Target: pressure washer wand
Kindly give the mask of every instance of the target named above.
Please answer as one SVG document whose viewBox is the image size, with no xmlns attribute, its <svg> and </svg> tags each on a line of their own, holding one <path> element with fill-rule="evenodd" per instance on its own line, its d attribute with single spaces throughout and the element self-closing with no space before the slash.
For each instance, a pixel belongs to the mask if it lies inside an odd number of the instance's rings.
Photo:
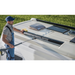
<svg viewBox="0 0 75 75">
<path fill-rule="evenodd" d="M 32 38 L 32 39 L 21 42 L 15 45 L 14 46 L 14 47 L 20 45 L 24 43 L 35 39 L 36 38 Z M 7 49 L 11 49 L 10 48 L 9 46 L 8 48 L 0 49 L 0 51 L 6 51 Z"/>
</svg>

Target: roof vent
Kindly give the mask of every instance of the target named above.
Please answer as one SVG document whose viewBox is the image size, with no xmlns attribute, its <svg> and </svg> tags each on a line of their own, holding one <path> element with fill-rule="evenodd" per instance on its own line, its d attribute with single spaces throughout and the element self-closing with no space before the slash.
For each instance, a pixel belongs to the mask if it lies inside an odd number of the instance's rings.
<svg viewBox="0 0 75 75">
<path fill-rule="evenodd" d="M 75 36 L 75 30 L 70 30 L 68 33 L 69 35 L 74 36 Z"/>
<path fill-rule="evenodd" d="M 36 18 L 31 18 L 32 21 L 36 21 Z"/>
<path fill-rule="evenodd" d="M 30 25 L 30 27 L 28 28 L 39 31 L 40 30 L 44 29 L 46 27 L 44 25 L 37 23 L 36 24 Z"/>
</svg>

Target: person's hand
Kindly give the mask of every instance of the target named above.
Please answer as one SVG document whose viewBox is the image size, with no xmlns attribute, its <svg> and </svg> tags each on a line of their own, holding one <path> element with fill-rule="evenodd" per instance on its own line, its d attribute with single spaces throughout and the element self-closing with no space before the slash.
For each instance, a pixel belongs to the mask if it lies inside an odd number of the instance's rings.
<svg viewBox="0 0 75 75">
<path fill-rule="evenodd" d="M 10 48 L 14 48 L 14 47 L 11 43 L 9 46 Z"/>
<path fill-rule="evenodd" d="M 19 31 L 23 34 L 24 30 Z"/>
</svg>

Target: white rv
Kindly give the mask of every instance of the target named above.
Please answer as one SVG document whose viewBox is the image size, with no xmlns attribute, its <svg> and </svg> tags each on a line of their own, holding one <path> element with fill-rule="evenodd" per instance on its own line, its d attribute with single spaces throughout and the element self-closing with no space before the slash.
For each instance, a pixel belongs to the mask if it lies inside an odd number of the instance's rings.
<svg viewBox="0 0 75 75">
<path fill-rule="evenodd" d="M 41 20 L 39 20 L 35 18 L 31 18 L 31 20 L 26 21 L 15 24 L 14 23 L 14 27 L 21 30 L 24 29 L 29 30 L 26 32 L 23 33 L 25 34 L 21 34 L 17 32 L 13 32 L 15 33 L 15 45 L 21 42 L 24 42 L 20 44 L 21 45 L 15 46 L 15 60 L 74 60 L 75 58 L 75 30 L 74 32 L 75 28 L 73 27 L 67 26 L 54 23 Z M 3 54 L 3 51 L 1 55 L 0 54 L 0 59 L 2 60 L 6 60 L 6 54 L 7 53 Z M 2 46 L 1 48 L 3 48 Z"/>
</svg>

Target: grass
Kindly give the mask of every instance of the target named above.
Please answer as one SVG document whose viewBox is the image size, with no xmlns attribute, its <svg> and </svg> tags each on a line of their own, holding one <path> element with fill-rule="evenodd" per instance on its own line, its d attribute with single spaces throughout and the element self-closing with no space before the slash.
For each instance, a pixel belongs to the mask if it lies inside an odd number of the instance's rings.
<svg viewBox="0 0 75 75">
<path fill-rule="evenodd" d="M 43 20 L 52 22 L 61 24 L 70 26 L 75 27 L 75 15 L 0 15 L 0 35 L 1 35 L 3 28 L 4 27 L 6 23 L 5 19 L 7 16 L 11 16 L 15 18 L 14 23 L 14 24 L 24 21 L 32 19 L 30 18 L 35 18 Z"/>
</svg>

